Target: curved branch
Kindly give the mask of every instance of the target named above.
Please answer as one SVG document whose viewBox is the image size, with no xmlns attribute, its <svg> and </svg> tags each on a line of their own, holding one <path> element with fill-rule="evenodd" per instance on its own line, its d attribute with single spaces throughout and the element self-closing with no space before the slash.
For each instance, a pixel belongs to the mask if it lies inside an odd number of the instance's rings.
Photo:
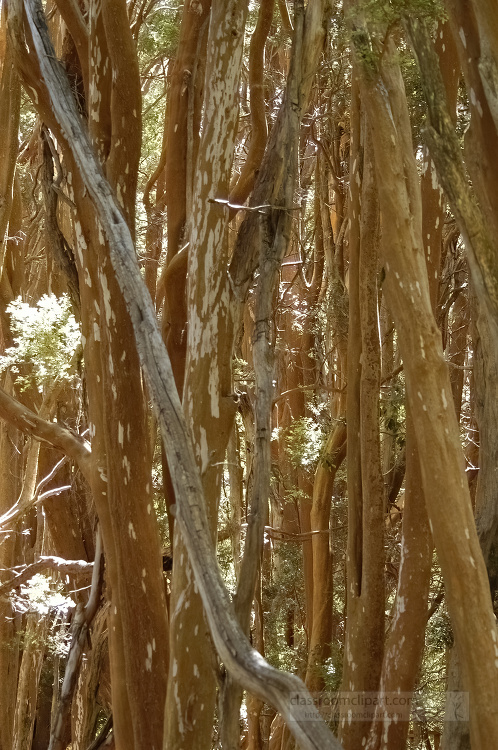
<svg viewBox="0 0 498 750">
<path fill-rule="evenodd" d="M 249 82 L 250 90 L 251 138 L 248 153 L 239 177 L 231 189 L 229 198 L 229 202 L 233 204 L 243 204 L 249 195 L 254 185 L 257 171 L 262 161 L 266 145 L 268 129 L 266 119 L 264 89 L 264 76 L 265 44 L 273 21 L 274 0 L 261 0 L 256 28 L 251 38 L 249 54 Z"/>
<path fill-rule="evenodd" d="M 37 574 L 47 571 L 52 571 L 63 575 L 82 576 L 85 578 L 85 582 L 91 579 L 93 567 L 93 563 L 80 560 L 67 560 L 62 558 L 51 556 L 42 556 L 38 561 L 27 566 L 21 566 L 21 570 L 17 572 L 18 568 L 2 570 L 1 572 L 14 572 L 14 577 L 0 586 L 0 597 L 25 583 Z"/>
<path fill-rule="evenodd" d="M 89 444 L 77 435 L 56 423 L 43 419 L 23 405 L 0 388 L 0 418 L 4 419 L 23 432 L 28 434 L 38 440 L 45 442 L 62 451 L 76 463 L 87 480 L 90 481 L 93 464 Z"/>
<path fill-rule="evenodd" d="M 177 522 L 183 536 L 216 649 L 225 666 L 237 682 L 278 709 L 303 750 L 339 750 L 340 744 L 322 719 L 309 722 L 304 704 L 313 700 L 299 677 L 272 668 L 251 646 L 236 618 L 230 596 L 223 582 L 212 545 L 201 481 L 182 408 L 175 385 L 170 362 L 157 323 L 155 310 L 141 275 L 134 245 L 128 226 L 114 194 L 104 175 L 76 109 L 65 73 L 57 64 L 46 26 L 40 0 L 25 0 L 24 5 L 35 45 L 43 77 L 50 93 L 52 108 L 65 134 L 66 140 L 96 211 L 109 245 L 111 261 L 128 307 L 136 339 L 137 348 L 166 449 L 177 501 Z M 302 55 L 308 62 L 313 48 L 323 40 L 323 2 L 308 4 L 303 45 L 308 54 Z M 8 6 L 11 14 L 19 14 L 19 0 L 15 0 Z M 303 701 L 291 699 L 296 695 L 304 697 Z"/>
</svg>

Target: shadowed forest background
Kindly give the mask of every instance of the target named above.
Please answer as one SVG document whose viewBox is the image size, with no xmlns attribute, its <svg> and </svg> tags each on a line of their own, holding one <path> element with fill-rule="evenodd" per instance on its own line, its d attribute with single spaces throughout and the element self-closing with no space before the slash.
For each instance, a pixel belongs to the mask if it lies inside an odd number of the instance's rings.
<svg viewBox="0 0 498 750">
<path fill-rule="evenodd" d="M 498 746 L 498 246 L 498 9 L 492 0 L 184 0 L 0 0 L 0 750 L 326 750 L 490 750 Z M 325 711 L 326 697 L 337 693 L 383 701 L 402 695 L 412 709 L 401 718 L 385 710 L 358 720 L 351 710 Z"/>
</svg>

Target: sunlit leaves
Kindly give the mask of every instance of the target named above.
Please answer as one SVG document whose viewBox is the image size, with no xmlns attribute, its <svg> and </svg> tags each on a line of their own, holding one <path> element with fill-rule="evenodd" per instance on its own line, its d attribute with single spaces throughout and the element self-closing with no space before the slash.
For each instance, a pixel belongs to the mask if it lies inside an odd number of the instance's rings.
<svg viewBox="0 0 498 750">
<path fill-rule="evenodd" d="M 58 297 L 44 294 L 34 307 L 18 298 L 8 306 L 7 311 L 11 317 L 11 328 L 15 345 L 7 349 L 5 355 L 0 358 L 0 372 L 10 368 L 13 373 L 17 375 L 17 381 L 23 391 L 33 385 L 41 392 L 55 382 L 61 380 L 71 381 L 75 375 L 75 355 L 80 342 L 80 330 L 72 313 L 68 296 Z"/>
</svg>

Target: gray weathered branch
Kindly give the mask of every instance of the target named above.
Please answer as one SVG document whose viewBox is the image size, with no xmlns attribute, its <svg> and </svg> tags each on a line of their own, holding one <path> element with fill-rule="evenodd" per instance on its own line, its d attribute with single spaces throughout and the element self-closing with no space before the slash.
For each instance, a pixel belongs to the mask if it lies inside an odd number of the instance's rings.
<svg viewBox="0 0 498 750">
<path fill-rule="evenodd" d="M 133 241 L 126 221 L 108 182 L 105 178 L 77 111 L 65 73 L 56 58 L 46 25 L 40 0 L 25 0 L 24 5 L 42 75 L 50 96 L 53 112 L 60 125 L 96 211 L 109 245 L 111 260 L 117 280 L 125 298 L 135 333 L 137 348 L 166 449 L 178 506 L 177 521 L 184 539 L 218 654 L 232 676 L 248 690 L 278 708 L 301 747 L 310 750 L 339 749 L 340 745 L 323 720 L 308 721 L 306 707 L 291 699 L 293 694 L 305 695 L 312 700 L 299 677 L 273 669 L 250 645 L 238 623 L 229 594 L 223 582 L 212 546 L 201 483 L 169 360 L 157 323 L 152 301 L 141 277 Z M 317 2 L 308 5 L 305 25 L 309 34 L 320 35 L 322 4 Z M 22 8 L 19 0 L 15 0 L 8 6 L 13 28 L 20 28 Z M 24 40 L 17 38 L 16 43 L 21 54 Z M 305 49 L 310 46 L 306 39 Z"/>
<path fill-rule="evenodd" d="M 78 605 L 75 612 L 72 627 L 72 637 L 61 693 L 52 728 L 49 746 L 48 750 L 63 750 L 66 746 L 63 741 L 64 731 L 70 718 L 72 701 L 77 682 L 84 649 L 86 645 L 90 626 L 97 612 L 100 602 L 103 578 L 103 548 L 100 527 L 97 532 L 95 559 L 93 566 L 91 590 L 86 606 Z"/>
</svg>

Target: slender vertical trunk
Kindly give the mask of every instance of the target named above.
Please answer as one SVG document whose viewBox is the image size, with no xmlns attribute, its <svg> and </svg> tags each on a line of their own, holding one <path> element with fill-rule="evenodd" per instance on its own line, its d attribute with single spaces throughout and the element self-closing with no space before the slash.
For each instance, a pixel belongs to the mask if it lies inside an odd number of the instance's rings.
<svg viewBox="0 0 498 750">
<path fill-rule="evenodd" d="M 380 346 L 377 314 L 377 256 L 379 233 L 379 206 L 373 166 L 372 137 L 365 116 L 355 109 L 353 137 L 355 141 L 352 153 L 351 196 L 350 207 L 352 221 L 360 224 L 350 240 L 350 270 L 353 264 L 354 275 L 350 272 L 350 336 L 355 337 L 355 323 L 359 323 L 359 331 L 348 352 L 348 445 L 348 485 L 350 526 L 348 530 L 347 587 L 347 622 L 342 690 L 376 692 L 379 688 L 384 640 L 384 490 L 380 454 L 379 409 L 380 373 Z M 348 711 L 340 719 L 340 739 L 347 750 L 366 744 L 370 722 L 352 721 Z M 363 165 L 359 163 L 359 149 L 363 150 Z M 349 393 L 350 383 L 356 387 Z M 357 179 L 361 186 L 358 190 Z"/>
<path fill-rule="evenodd" d="M 189 257 L 187 358 L 183 401 L 203 486 L 213 544 L 216 537 L 217 513 L 223 464 L 235 414 L 235 403 L 231 395 L 231 353 L 233 337 L 228 280 L 224 271 L 228 263 L 228 209 L 211 201 L 213 197 L 228 196 L 238 109 L 236 105 L 247 5 L 246 0 L 215 0 L 212 11 L 207 50 L 204 128 L 198 154 L 191 223 Z M 203 605 L 195 585 L 183 540 L 175 532 L 171 604 L 171 649 L 164 745 L 172 750 L 186 746 L 202 749 L 210 746 L 216 693 L 216 662 L 204 616 Z"/>
<path fill-rule="evenodd" d="M 498 724 L 490 707 L 498 691 L 498 680 L 494 663 L 496 633 L 485 567 L 476 532 L 465 474 L 457 420 L 450 400 L 451 386 L 438 332 L 431 310 L 421 232 L 421 212 L 416 165 L 414 159 L 406 100 L 399 70 L 393 58 L 393 44 L 388 41 L 380 66 L 375 62 L 362 62 L 363 92 L 370 119 L 376 131 L 374 149 L 377 168 L 383 177 L 379 185 L 380 202 L 383 219 L 383 252 L 386 270 L 386 294 L 399 333 L 408 393 L 420 455 L 423 483 L 429 518 L 446 587 L 448 607 L 462 664 L 465 684 L 470 694 L 471 731 L 476 748 L 487 748 L 498 741 Z M 363 26 L 353 40 L 357 54 L 361 53 L 369 32 Z M 453 513 L 446 513 L 449 502 Z M 465 580 L 465 593 L 461 589 Z"/>
</svg>

